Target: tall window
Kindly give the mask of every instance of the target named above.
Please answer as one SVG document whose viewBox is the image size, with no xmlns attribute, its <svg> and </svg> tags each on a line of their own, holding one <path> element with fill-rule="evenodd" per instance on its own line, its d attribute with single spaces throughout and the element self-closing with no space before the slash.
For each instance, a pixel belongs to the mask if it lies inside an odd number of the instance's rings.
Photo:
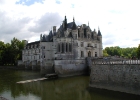
<svg viewBox="0 0 140 100">
<path fill-rule="evenodd" d="M 60 44 L 58 42 L 58 52 L 60 52 Z"/>
<path fill-rule="evenodd" d="M 91 57 L 91 52 L 89 50 L 88 55 L 88 57 Z"/>
<path fill-rule="evenodd" d="M 64 53 L 64 43 L 62 43 L 62 53 Z"/>
<path fill-rule="evenodd" d="M 81 57 L 84 57 L 84 53 L 85 52 L 81 51 Z"/>
<path fill-rule="evenodd" d="M 69 52 L 72 52 L 72 46 L 70 42 L 69 45 Z"/>
<path fill-rule="evenodd" d="M 83 42 L 81 42 L 81 47 L 83 47 Z"/>
<path fill-rule="evenodd" d="M 66 52 L 68 52 L 68 46 L 67 48 L 68 44 L 66 42 Z"/>
<path fill-rule="evenodd" d="M 95 44 L 95 48 L 97 48 L 97 44 Z"/>
<path fill-rule="evenodd" d="M 97 52 L 95 52 L 95 57 L 97 57 Z"/>
</svg>

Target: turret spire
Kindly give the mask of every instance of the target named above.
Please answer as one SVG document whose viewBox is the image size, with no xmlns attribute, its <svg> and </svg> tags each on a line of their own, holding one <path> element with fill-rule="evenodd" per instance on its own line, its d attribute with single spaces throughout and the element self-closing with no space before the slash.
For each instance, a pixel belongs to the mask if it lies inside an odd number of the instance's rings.
<svg viewBox="0 0 140 100">
<path fill-rule="evenodd" d="M 67 27 L 67 19 L 65 14 L 64 24 L 64 28 L 66 31 Z"/>
<path fill-rule="evenodd" d="M 73 22 L 75 22 L 74 16 L 73 18 Z"/>
<path fill-rule="evenodd" d="M 101 31 L 100 33 L 99 25 L 98 27 L 98 36 L 101 36 Z"/>
</svg>

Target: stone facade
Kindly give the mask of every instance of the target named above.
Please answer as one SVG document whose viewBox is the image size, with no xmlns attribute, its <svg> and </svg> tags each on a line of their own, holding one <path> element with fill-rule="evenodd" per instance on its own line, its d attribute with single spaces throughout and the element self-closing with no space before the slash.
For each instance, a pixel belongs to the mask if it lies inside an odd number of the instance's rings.
<svg viewBox="0 0 140 100">
<path fill-rule="evenodd" d="M 67 24 L 67 20 L 66 15 L 62 24 L 56 31 L 56 26 L 53 26 L 53 28 L 48 35 L 40 35 L 40 40 L 35 42 L 29 43 L 28 44 L 25 40 L 26 44 L 24 50 L 22 51 L 23 55 L 23 60 L 22 60 L 26 67 L 31 68 L 41 68 L 41 70 L 44 74 L 47 73 L 56 72 L 57 74 L 61 74 L 60 72 L 60 68 L 59 68 L 61 65 L 62 74 L 66 72 L 63 71 L 65 71 L 70 74 L 68 71 L 72 72 L 69 69 L 73 70 L 73 73 L 79 72 L 77 68 L 76 70 L 73 65 L 80 66 L 81 66 L 81 68 L 79 67 L 80 73 L 84 73 L 87 66 L 86 65 L 85 61 L 86 57 L 101 57 L 103 56 L 102 47 L 102 36 L 100 31 L 99 28 L 97 33 L 95 29 L 92 31 L 89 26 L 90 25 L 82 24 L 81 26 L 77 26 L 74 19 L 73 20 L 72 22 L 68 23 Z M 67 61 L 68 61 L 68 63 L 64 63 Z M 65 68 L 63 67 L 64 65 L 65 67 Z M 49 71 L 46 70 L 50 69 L 49 70 Z M 69 63 L 72 62 L 74 63 Z"/>
</svg>

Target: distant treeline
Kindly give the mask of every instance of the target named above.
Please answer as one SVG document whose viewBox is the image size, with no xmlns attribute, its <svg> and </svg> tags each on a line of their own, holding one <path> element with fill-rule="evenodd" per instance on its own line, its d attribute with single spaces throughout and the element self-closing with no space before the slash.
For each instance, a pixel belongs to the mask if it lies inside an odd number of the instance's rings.
<svg viewBox="0 0 140 100">
<path fill-rule="evenodd" d="M 107 47 L 104 49 L 103 50 L 103 56 L 119 56 L 127 58 L 137 58 L 135 57 L 140 58 L 140 44 L 137 49 L 137 47 L 133 47 L 129 48 L 131 47 L 123 48 L 118 47 L 120 46 L 111 47 Z"/>
<path fill-rule="evenodd" d="M 5 43 L 1 41 L 0 42 L 0 65 L 17 65 L 17 61 L 22 59 L 22 51 L 24 47 L 24 41 L 20 41 L 20 40 L 14 37 L 11 41 L 11 43 Z"/>
</svg>

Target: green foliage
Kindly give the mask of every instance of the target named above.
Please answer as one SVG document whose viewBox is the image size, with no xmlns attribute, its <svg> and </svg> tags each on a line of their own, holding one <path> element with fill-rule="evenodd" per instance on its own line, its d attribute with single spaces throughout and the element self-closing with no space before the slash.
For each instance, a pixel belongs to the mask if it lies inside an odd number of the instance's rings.
<svg viewBox="0 0 140 100">
<path fill-rule="evenodd" d="M 11 41 L 11 43 L 7 43 L 5 44 L 4 42 L 0 41 L 0 65 L 14 65 L 12 64 L 16 65 L 17 64 L 17 60 L 21 60 L 22 56 L 22 50 L 24 47 L 24 42 L 19 40 L 18 39 L 14 37 Z"/>
<path fill-rule="evenodd" d="M 140 58 L 140 43 L 136 51 L 137 53 L 137 57 Z"/>
<path fill-rule="evenodd" d="M 106 47 L 103 51 L 103 55 L 107 55 L 107 54 L 111 56 L 116 56 L 114 55 L 118 56 L 122 56 L 126 58 L 131 58 L 135 56 L 136 58 L 137 54 L 137 48 L 136 47 L 128 48 L 130 47 L 125 48 L 121 48 L 118 46 L 114 46 L 116 47 Z M 139 52 L 140 52 L 140 51 L 139 50 Z M 140 54 L 139 53 L 139 55 L 140 55 Z"/>
<path fill-rule="evenodd" d="M 106 50 L 103 50 L 103 56 L 106 57 L 108 56 L 108 54 Z"/>
</svg>

